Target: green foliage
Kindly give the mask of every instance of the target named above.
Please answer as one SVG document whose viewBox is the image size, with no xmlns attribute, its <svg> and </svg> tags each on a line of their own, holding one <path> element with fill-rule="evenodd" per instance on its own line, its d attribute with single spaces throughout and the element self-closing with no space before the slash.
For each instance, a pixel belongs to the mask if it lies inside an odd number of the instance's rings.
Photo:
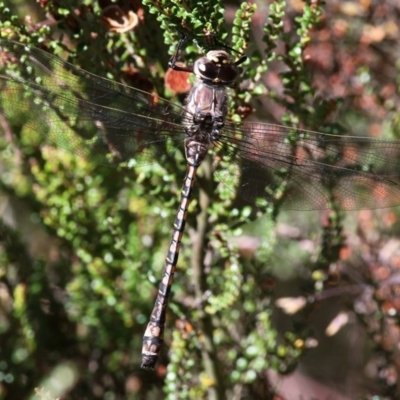
<svg viewBox="0 0 400 400">
<path fill-rule="evenodd" d="M 342 215 L 333 201 L 333 210 L 318 233 L 321 237 L 318 250 L 312 256 L 300 257 L 297 243 L 278 243 L 275 222 L 279 214 L 279 197 L 286 187 L 275 188 L 275 204 L 265 203 L 256 208 L 237 199 L 234 190 L 240 180 L 236 165 L 227 165 L 223 184 L 214 179 L 211 162 L 200 171 L 183 242 L 167 322 L 165 344 L 155 373 L 139 370 L 142 337 L 157 291 L 185 169 L 182 149 L 176 150 L 173 157 L 165 157 L 137 166 L 133 162 L 114 168 L 93 163 L 93 159 L 78 148 L 67 151 L 44 142 L 45 132 L 31 127 L 43 127 L 40 113 L 33 113 L 21 98 L 21 106 L 15 109 L 2 109 L 8 116 L 0 115 L 0 189 L 6 205 L 12 203 L 14 229 L 2 219 L 0 227 L 0 398 L 26 398 L 36 391 L 40 397 L 130 399 L 142 398 L 193 399 L 201 398 L 224 399 L 242 393 L 242 398 L 268 398 L 274 395 L 266 371 L 292 372 L 308 348 L 312 335 L 308 319 L 311 307 L 304 309 L 305 318 L 278 334 L 273 313 L 273 274 L 292 275 L 294 269 L 300 270 L 308 299 L 318 298 L 328 281 L 330 268 L 339 260 L 344 245 Z M 211 32 L 216 46 L 223 45 L 239 58 L 244 53 L 248 56 L 239 85 L 231 90 L 230 117 L 237 120 L 247 115 L 257 101 L 266 98 L 275 105 L 284 107 L 283 123 L 295 126 L 306 124 L 310 129 L 327 128 L 340 130 L 341 126 L 324 124 L 333 104 L 318 95 L 304 55 L 314 30 L 319 26 L 324 5 L 318 1 L 308 1 L 294 14 L 285 1 L 270 1 L 267 19 L 262 27 L 262 46 L 255 48 L 250 37 L 256 5 L 242 2 L 231 22 L 226 24 L 224 13 L 228 5 L 221 1 L 143 0 L 143 6 L 130 2 L 119 10 L 144 14 L 144 20 L 130 30 L 114 33 L 105 22 L 105 6 L 93 1 L 42 2 L 43 6 L 24 3 L 24 12 L 19 12 L 22 2 L 0 2 L 0 36 L 42 48 L 90 72 L 166 97 L 172 97 L 163 84 L 168 61 L 182 32 L 190 36 L 183 61 L 190 63 L 207 49 L 207 35 Z M 266 82 L 265 75 L 273 63 L 278 63 L 279 91 Z M 247 250 L 240 240 L 250 231 L 258 240 L 257 250 Z M 53 124 L 48 132 L 60 132 L 64 127 Z M 30 14 L 38 25 L 23 19 Z M 20 60 L 18 73 L 23 73 L 24 60 Z M 65 125 L 65 138 L 74 129 Z M 84 99 L 86 87 L 80 87 Z M 0 103 L 8 93 L 1 93 Z M 291 30 L 284 26 L 290 20 Z"/>
</svg>

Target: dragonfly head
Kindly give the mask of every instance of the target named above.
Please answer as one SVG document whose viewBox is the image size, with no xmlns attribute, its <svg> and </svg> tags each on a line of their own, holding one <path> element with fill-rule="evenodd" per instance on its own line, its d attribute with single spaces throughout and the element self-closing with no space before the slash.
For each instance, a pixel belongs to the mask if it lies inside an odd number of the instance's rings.
<svg viewBox="0 0 400 400">
<path fill-rule="evenodd" d="M 202 57 L 195 62 L 193 70 L 196 76 L 205 82 L 217 85 L 224 85 L 228 86 L 234 83 L 238 76 L 239 72 L 229 53 L 223 50 L 214 50 L 208 52 L 205 57 Z"/>
</svg>

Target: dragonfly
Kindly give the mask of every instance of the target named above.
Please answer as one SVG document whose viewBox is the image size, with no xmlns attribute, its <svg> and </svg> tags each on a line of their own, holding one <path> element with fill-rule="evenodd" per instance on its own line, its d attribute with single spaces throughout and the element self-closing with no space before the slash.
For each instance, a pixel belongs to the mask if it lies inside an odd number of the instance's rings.
<svg viewBox="0 0 400 400">
<path fill-rule="evenodd" d="M 26 123 L 29 128 L 40 133 L 50 142 L 98 163 L 110 165 L 113 160 L 124 161 L 134 160 L 137 166 L 155 161 L 162 157 L 173 157 L 178 148 L 185 150 L 186 172 L 157 297 L 143 338 L 142 367 L 148 369 L 155 367 L 163 342 L 168 301 L 177 264 L 191 196 L 198 169 L 206 157 L 213 158 L 216 178 L 223 180 L 229 170 L 226 165 L 233 165 L 240 174 L 236 189 L 239 196 L 253 204 L 278 204 L 281 209 L 304 210 L 320 210 L 332 208 L 334 203 L 343 210 L 371 209 L 400 205 L 400 141 L 333 134 L 273 124 L 247 121 L 237 122 L 228 119 L 229 88 L 240 78 L 239 66 L 245 57 L 235 60 L 227 48 L 208 51 L 190 67 L 176 65 L 186 39 L 182 38 L 168 65 L 175 70 L 190 72 L 195 75 L 195 82 L 183 106 L 169 101 L 156 95 L 100 77 L 78 68 L 43 50 L 10 40 L 0 39 L 0 86 L 1 92 L 0 113 L 7 118 L 24 102 L 37 116 Z"/>
</svg>

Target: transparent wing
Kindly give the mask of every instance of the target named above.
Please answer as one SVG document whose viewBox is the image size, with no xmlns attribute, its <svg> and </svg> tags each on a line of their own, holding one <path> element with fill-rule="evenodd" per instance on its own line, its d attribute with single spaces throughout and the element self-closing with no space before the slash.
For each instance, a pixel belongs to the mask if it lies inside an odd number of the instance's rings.
<svg viewBox="0 0 400 400">
<path fill-rule="evenodd" d="M 99 163 L 109 163 L 109 153 L 114 154 L 120 160 L 135 158 L 138 164 L 152 162 L 158 155 L 172 150 L 170 145 L 183 147 L 185 111 L 182 107 L 175 105 L 152 94 L 128 87 L 97 76 L 75 67 L 55 56 L 36 48 L 29 48 L 19 43 L 0 39 L 0 87 L 2 94 L 2 101 L 0 108 L 7 116 L 12 116 L 22 109 L 29 110 L 30 121 L 23 127 L 46 136 L 48 141 Z M 167 139 L 170 146 L 167 150 Z"/>
<path fill-rule="evenodd" d="M 297 210 L 325 209 L 331 208 L 334 200 L 343 210 L 370 209 L 400 205 L 400 141 L 381 140 L 362 137 L 334 135 L 269 124 L 253 123 L 245 123 L 241 125 L 228 122 L 224 128 L 220 143 L 228 153 L 234 154 L 234 161 L 240 165 L 241 177 L 239 192 L 242 197 L 250 201 L 259 199 L 279 201 L 283 208 Z"/>
<path fill-rule="evenodd" d="M 45 136 L 53 143 L 100 163 L 109 163 L 109 153 L 113 154 L 121 160 L 135 159 L 138 164 L 153 162 L 178 147 L 182 148 L 189 116 L 182 107 L 173 104 L 154 95 L 101 78 L 77 68 L 46 52 L 7 40 L 0 40 L 0 84 L 2 92 L 0 110 L 9 117 L 22 116 L 25 110 L 30 117 L 24 127 Z M 240 176 L 239 195 L 252 202 L 269 201 L 280 202 L 283 208 L 302 210 L 331 208 L 333 200 L 346 210 L 394 206 L 400 204 L 400 142 L 349 136 L 333 135 L 268 124 L 252 123 L 236 124 L 228 121 L 221 132 L 221 137 L 218 144 L 219 156 L 236 163 Z"/>
</svg>

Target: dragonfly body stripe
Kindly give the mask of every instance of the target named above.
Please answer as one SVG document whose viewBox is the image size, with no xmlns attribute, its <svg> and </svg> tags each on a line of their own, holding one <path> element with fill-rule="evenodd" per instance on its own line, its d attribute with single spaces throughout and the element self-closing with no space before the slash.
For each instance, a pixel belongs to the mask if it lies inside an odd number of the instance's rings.
<svg viewBox="0 0 400 400">
<path fill-rule="evenodd" d="M 239 73 L 237 66 L 244 60 L 244 56 L 235 62 L 225 50 L 214 50 L 197 60 L 192 68 L 177 66 L 176 61 L 186 39 L 181 40 L 169 64 L 174 70 L 193 72 L 197 78 L 186 100 L 185 106 L 177 105 L 154 94 L 131 88 L 86 72 L 42 50 L 0 38 L 0 117 L 12 120 L 12 125 L 44 135 L 47 141 L 101 164 L 110 165 L 110 161 L 127 162 L 135 166 L 147 164 L 171 155 L 176 147 L 184 145 L 187 168 L 157 298 L 143 340 L 142 367 L 154 368 L 162 344 L 168 299 L 177 263 L 191 195 L 197 171 L 208 151 L 212 148 L 217 177 L 222 177 L 229 188 L 239 181 L 236 193 L 252 205 L 270 205 L 292 210 L 325 210 L 334 206 L 343 210 L 370 209 L 400 205 L 400 141 L 328 133 L 258 122 L 239 123 L 227 120 L 228 102 L 227 87 L 235 82 Z M 32 109 L 32 114 L 24 112 L 20 122 L 18 111 Z"/>
<path fill-rule="evenodd" d="M 177 263 L 191 195 L 195 180 L 196 171 L 201 164 L 213 142 L 219 137 L 219 130 L 223 127 L 227 112 L 227 101 L 226 86 L 233 83 L 237 76 L 237 70 L 230 57 L 225 51 L 212 51 L 196 62 L 194 66 L 196 73 L 197 79 L 188 96 L 186 105 L 187 113 L 186 137 L 184 141 L 187 166 L 187 174 L 182 187 L 180 204 L 176 216 L 171 242 L 164 269 L 164 276 L 169 275 L 168 288 L 166 288 L 164 278 L 152 314 L 159 314 L 161 321 L 150 321 L 146 330 L 143 342 L 142 361 L 142 368 L 154 368 L 163 338 L 163 328 L 156 330 L 152 328 L 164 324 L 168 298 L 169 288 L 171 284 Z M 221 84 L 220 74 L 225 77 L 225 82 Z M 160 307 L 164 312 L 159 312 Z"/>
<path fill-rule="evenodd" d="M 168 300 L 175 271 L 181 245 L 181 239 L 183 234 L 188 207 L 190 202 L 191 190 L 193 185 L 197 167 L 188 166 L 187 175 L 184 182 L 181 199 L 176 219 L 174 225 L 174 230 L 172 234 L 171 241 L 167 255 L 164 268 L 163 277 L 159 287 L 158 294 L 151 317 L 144 335 L 142 353 L 142 368 L 154 368 L 163 340 L 164 327 Z"/>
</svg>

